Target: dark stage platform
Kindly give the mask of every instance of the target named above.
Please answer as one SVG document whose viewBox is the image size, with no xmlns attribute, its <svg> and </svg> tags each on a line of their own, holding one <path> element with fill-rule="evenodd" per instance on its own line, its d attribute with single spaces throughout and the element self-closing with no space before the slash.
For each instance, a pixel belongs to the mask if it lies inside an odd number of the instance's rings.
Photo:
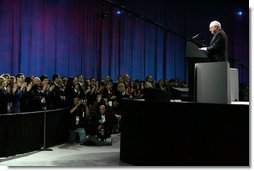
<svg viewBox="0 0 254 171">
<path fill-rule="evenodd" d="M 125 99 L 122 101 L 123 105 L 122 126 L 121 136 L 120 159 L 125 162 L 136 165 L 143 165 L 190 166 L 249 166 L 249 104 L 244 103 L 224 104 L 206 104 L 187 102 L 171 102 L 145 101 L 141 99 Z"/>
</svg>

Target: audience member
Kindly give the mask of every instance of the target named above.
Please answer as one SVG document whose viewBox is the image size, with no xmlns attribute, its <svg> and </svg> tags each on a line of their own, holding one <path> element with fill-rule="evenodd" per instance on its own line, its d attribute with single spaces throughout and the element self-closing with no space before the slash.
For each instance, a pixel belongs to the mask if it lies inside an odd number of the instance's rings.
<svg viewBox="0 0 254 171">
<path fill-rule="evenodd" d="M 79 84 L 78 86 L 77 78 L 69 77 L 71 78 L 68 78 L 65 91 L 67 105 L 70 106 L 74 105 L 73 104 L 73 98 L 77 96 L 79 96 L 81 98 L 79 95 L 80 95 Z"/>
<path fill-rule="evenodd" d="M 7 90 L 7 81 L 4 77 L 0 76 L 0 114 L 8 113 L 10 109 L 11 105 L 10 107 L 11 100 L 12 102 L 12 97 L 13 97 L 10 91 Z"/>
<path fill-rule="evenodd" d="M 88 132 L 89 136 L 88 141 L 83 144 L 86 145 L 112 145 L 112 138 L 110 142 L 107 142 L 106 139 L 111 137 L 112 131 L 114 126 L 117 122 L 117 117 L 116 119 L 114 115 L 108 114 L 106 112 L 106 106 L 104 105 L 100 105 L 99 108 L 99 113 L 97 113 L 91 116 L 88 126 Z"/>
<path fill-rule="evenodd" d="M 25 92 L 25 88 L 27 85 L 25 81 L 25 78 L 23 73 L 18 73 L 16 76 L 16 81 L 13 86 L 12 92 L 14 96 L 14 98 L 12 104 L 12 111 L 10 112 L 16 113 L 20 113 L 21 111 L 21 100 L 24 96 Z"/>
<path fill-rule="evenodd" d="M 70 110 L 69 115 L 69 141 L 70 143 L 74 143 L 76 139 L 76 132 L 79 136 L 79 141 L 80 143 L 84 143 L 86 139 L 86 128 L 88 123 L 87 120 L 89 113 L 88 107 L 86 102 L 80 99 L 81 98 L 77 96 L 73 98 L 73 106 Z"/>
<path fill-rule="evenodd" d="M 42 99 L 46 99 L 46 104 L 48 109 L 67 107 L 73 106 L 73 98 L 77 96 L 82 100 L 87 100 L 89 109 L 91 115 L 90 117 L 99 112 L 99 105 L 105 105 L 108 112 L 112 113 L 121 115 L 121 98 L 142 98 L 143 96 L 141 90 L 145 88 L 158 88 L 170 92 L 171 87 L 185 87 L 189 84 L 183 84 L 178 78 L 169 80 L 164 80 L 154 81 L 151 75 L 148 75 L 144 81 L 135 80 L 131 82 L 128 74 L 124 74 L 123 77 L 118 77 L 116 83 L 111 80 L 109 75 L 106 75 L 103 80 L 99 82 L 93 77 L 84 81 L 83 76 L 79 75 L 76 77 L 65 77 L 63 82 L 59 74 L 54 74 L 51 81 L 47 76 L 43 74 L 39 78 L 35 76 L 27 77 L 25 78 L 23 73 L 17 74 L 16 78 L 7 73 L 1 75 L 5 80 L 1 88 L 2 90 L 2 94 L 9 93 L 12 97 L 10 101 L 7 105 L 11 111 L 6 110 L 6 104 L 0 104 L 4 106 L 4 112 L 17 112 L 41 110 L 42 107 L 41 102 Z"/>
<path fill-rule="evenodd" d="M 29 100 L 29 106 L 28 111 L 37 111 L 42 110 L 42 105 L 41 101 L 44 97 L 45 99 L 47 95 L 43 90 L 43 85 L 39 77 L 35 77 L 33 80 L 33 85 L 30 91 L 28 92 L 29 94 L 30 99 Z"/>
<path fill-rule="evenodd" d="M 53 83 L 52 87 L 51 85 L 50 95 L 52 99 L 53 107 L 54 108 L 59 108 L 64 107 L 66 103 L 66 99 L 63 86 L 63 83 L 59 74 L 54 74 L 52 77 Z"/>
</svg>

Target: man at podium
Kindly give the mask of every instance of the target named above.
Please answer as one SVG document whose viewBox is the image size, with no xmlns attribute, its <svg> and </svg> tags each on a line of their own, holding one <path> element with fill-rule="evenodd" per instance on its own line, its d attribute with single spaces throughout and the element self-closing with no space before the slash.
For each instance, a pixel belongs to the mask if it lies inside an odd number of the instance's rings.
<svg viewBox="0 0 254 171">
<path fill-rule="evenodd" d="M 222 30 L 221 25 L 218 21 L 212 21 L 209 26 L 210 33 L 214 35 L 210 42 L 210 46 L 206 47 L 202 47 L 198 49 L 200 50 L 209 52 L 208 53 L 208 58 L 210 62 L 219 62 L 228 61 L 228 41 L 226 33 Z"/>
</svg>

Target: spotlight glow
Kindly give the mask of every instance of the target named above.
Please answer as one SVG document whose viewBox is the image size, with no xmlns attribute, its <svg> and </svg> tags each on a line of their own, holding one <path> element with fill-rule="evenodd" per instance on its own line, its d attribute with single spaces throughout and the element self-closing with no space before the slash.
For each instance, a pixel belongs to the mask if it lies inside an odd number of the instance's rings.
<svg viewBox="0 0 254 171">
<path fill-rule="evenodd" d="M 123 13 L 119 10 L 117 10 L 116 13 L 117 15 L 121 15 L 119 14 Z"/>
<path fill-rule="evenodd" d="M 239 16 L 243 16 L 243 12 L 241 10 L 237 12 L 238 17 Z"/>
</svg>

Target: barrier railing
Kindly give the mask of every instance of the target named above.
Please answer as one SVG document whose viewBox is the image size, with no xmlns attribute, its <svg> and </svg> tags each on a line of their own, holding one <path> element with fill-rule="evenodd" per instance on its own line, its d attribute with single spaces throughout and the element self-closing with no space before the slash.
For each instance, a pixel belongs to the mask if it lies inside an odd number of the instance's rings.
<svg viewBox="0 0 254 171">
<path fill-rule="evenodd" d="M 24 153 L 29 152 L 56 145 L 66 142 L 68 137 L 67 112 L 68 112 L 67 108 L 60 108 L 62 109 L 47 110 L 32 112 L 19 113 L 15 113 L 1 114 L 0 117 L 0 157 L 5 157 Z M 48 116 L 45 118 L 45 114 Z"/>
</svg>

